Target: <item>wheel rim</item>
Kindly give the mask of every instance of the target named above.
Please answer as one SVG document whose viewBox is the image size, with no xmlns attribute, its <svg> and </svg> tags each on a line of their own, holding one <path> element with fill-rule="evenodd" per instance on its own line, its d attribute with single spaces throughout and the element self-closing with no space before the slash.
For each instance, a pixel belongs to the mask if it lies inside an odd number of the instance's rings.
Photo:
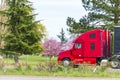
<svg viewBox="0 0 120 80">
<path fill-rule="evenodd" d="M 65 66 L 69 66 L 70 65 L 70 61 L 68 60 L 63 60 L 63 65 Z"/>
<path fill-rule="evenodd" d="M 119 66 L 119 62 L 115 61 L 113 61 L 112 60 L 111 65 L 113 68 L 117 68 Z"/>
</svg>

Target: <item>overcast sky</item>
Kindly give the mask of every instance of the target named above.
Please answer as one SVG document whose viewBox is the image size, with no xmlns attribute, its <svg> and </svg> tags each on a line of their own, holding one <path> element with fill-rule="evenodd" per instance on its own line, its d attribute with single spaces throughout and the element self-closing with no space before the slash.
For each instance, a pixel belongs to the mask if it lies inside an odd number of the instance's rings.
<svg viewBox="0 0 120 80">
<path fill-rule="evenodd" d="M 33 2 L 33 6 L 36 10 L 35 9 L 35 13 L 39 14 L 36 16 L 36 20 L 42 20 L 41 22 L 46 28 L 49 36 L 47 37 L 52 38 L 58 39 L 56 35 L 60 34 L 61 28 L 65 28 L 63 29 L 67 32 L 66 29 L 68 28 L 66 24 L 66 21 L 67 17 L 71 17 L 76 19 L 77 20 L 78 20 L 87 13 L 83 7 L 81 1 L 82 0 L 31 0 L 29 1 Z M 65 33 L 67 34 L 69 33 Z"/>
</svg>

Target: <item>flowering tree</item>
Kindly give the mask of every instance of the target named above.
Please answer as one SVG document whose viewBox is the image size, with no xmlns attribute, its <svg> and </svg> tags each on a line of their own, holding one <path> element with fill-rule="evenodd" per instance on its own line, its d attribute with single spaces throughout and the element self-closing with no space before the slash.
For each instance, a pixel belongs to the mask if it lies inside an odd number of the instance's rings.
<svg viewBox="0 0 120 80">
<path fill-rule="evenodd" d="M 67 50 L 72 48 L 73 46 L 73 42 L 71 41 L 69 41 L 63 44 L 61 44 L 61 51 Z"/>
<path fill-rule="evenodd" d="M 53 56 L 57 56 L 58 54 L 61 50 L 61 46 L 60 42 L 55 41 L 57 40 L 52 39 L 49 39 L 45 40 L 44 44 L 43 42 L 44 51 L 43 55 L 51 57 L 50 58 L 50 60 Z"/>
<path fill-rule="evenodd" d="M 60 52 L 66 50 L 71 49 L 73 45 L 73 42 L 71 40 L 67 42 L 62 44 L 61 42 L 57 42 L 56 40 L 52 39 L 48 39 L 44 41 L 43 46 L 44 50 L 43 55 L 48 56 L 50 57 L 50 61 L 52 57 L 55 56 L 59 55 Z"/>
</svg>

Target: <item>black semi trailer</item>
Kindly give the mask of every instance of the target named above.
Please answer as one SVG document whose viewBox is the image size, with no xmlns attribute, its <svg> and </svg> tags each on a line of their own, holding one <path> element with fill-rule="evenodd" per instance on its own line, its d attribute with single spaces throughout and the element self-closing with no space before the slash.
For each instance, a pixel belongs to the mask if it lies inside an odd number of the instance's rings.
<svg viewBox="0 0 120 80">
<path fill-rule="evenodd" d="M 117 69 L 115 68 L 120 68 L 120 26 L 118 27 L 114 27 L 114 35 L 113 39 L 114 43 L 113 45 L 114 47 L 113 54 L 112 54 L 110 59 L 109 60 L 111 64 L 111 67 Z"/>
</svg>

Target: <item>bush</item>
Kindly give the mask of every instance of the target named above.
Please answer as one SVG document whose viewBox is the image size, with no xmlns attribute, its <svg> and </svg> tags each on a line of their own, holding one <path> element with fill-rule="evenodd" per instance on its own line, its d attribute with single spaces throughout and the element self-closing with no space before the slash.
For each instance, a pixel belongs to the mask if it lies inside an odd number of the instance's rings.
<svg viewBox="0 0 120 80">
<path fill-rule="evenodd" d="M 44 63 L 41 63 L 37 64 L 35 70 L 40 71 L 53 72 L 63 71 L 63 68 L 65 68 L 57 63 L 58 62 L 52 61 L 48 61 Z"/>
<path fill-rule="evenodd" d="M 0 61 L 0 69 L 2 69 L 5 65 L 4 61 Z"/>
</svg>

